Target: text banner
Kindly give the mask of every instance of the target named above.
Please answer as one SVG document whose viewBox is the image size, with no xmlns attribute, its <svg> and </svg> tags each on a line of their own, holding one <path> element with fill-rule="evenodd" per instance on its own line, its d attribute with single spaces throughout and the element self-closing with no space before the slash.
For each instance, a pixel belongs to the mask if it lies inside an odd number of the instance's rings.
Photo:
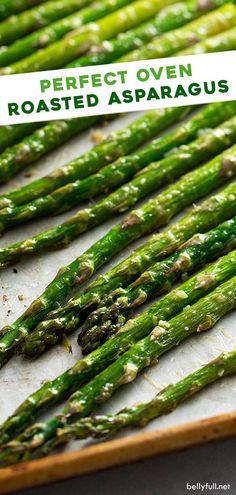
<svg viewBox="0 0 236 495">
<path fill-rule="evenodd" d="M 236 51 L 228 51 L 209 54 L 184 56 L 105 65 L 12 75 L 0 76 L 0 125 L 3 125 L 99 115 L 178 106 L 200 104 L 221 101 L 236 100 Z"/>
</svg>

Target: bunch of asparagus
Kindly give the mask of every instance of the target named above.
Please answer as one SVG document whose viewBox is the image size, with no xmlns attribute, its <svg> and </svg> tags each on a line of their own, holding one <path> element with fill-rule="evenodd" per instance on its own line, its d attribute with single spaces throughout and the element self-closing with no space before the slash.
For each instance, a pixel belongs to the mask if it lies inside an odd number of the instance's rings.
<svg viewBox="0 0 236 495">
<path fill-rule="evenodd" d="M 109 53 L 114 54 L 112 59 L 116 58 L 133 49 L 143 42 L 147 42 L 155 36 L 179 27 L 203 14 L 209 10 L 222 5 L 227 2 L 224 0 L 214 0 L 210 3 L 208 2 L 200 4 L 193 0 L 189 0 L 185 3 L 177 3 L 172 6 L 163 8 L 158 16 L 145 25 L 145 12 L 139 11 L 139 22 L 141 26 L 134 30 L 129 31 L 120 35 L 121 39 L 113 39 L 104 50 L 109 58 Z M 0 66 L 5 66 L 11 64 L 60 39 L 68 32 L 77 28 L 83 24 L 94 21 L 103 15 L 109 14 L 109 4 L 101 4 L 99 10 L 97 5 L 93 6 L 94 13 L 90 8 L 66 18 L 61 21 L 53 23 L 49 27 L 39 30 L 35 33 L 15 42 L 10 46 L 1 51 L 0 56 Z M 100 58 L 93 63 L 104 63 L 102 58 Z M 19 25 L 19 18 L 17 20 Z M 99 47 L 99 53 L 101 48 Z"/>
<path fill-rule="evenodd" d="M 99 194 L 116 188 L 124 183 L 126 184 L 89 209 L 79 212 L 79 218 L 83 224 L 84 219 L 92 219 L 92 223 L 86 225 L 81 232 L 101 223 L 111 214 L 124 211 L 135 204 L 141 199 L 161 186 L 193 168 L 200 162 L 215 155 L 236 142 L 236 118 L 234 117 L 214 130 L 186 146 L 180 147 L 177 152 L 159 162 L 153 162 L 150 166 L 144 167 L 154 160 L 163 155 L 159 148 L 164 139 L 155 141 L 138 153 L 137 152 L 101 169 L 98 173 L 85 179 L 69 183 L 47 195 L 20 206 L 9 206 L 4 209 L 0 210 L 0 232 L 30 220 L 69 210 L 83 200 L 91 198 Z M 131 182 L 126 183 L 136 172 L 142 170 Z M 144 141 L 145 133 L 141 133 Z M 157 124 L 160 127 L 159 120 Z"/>
<path fill-rule="evenodd" d="M 159 301 L 136 320 L 131 329 L 127 323 L 127 328 L 110 339 L 98 349 L 81 360 L 72 368 L 51 382 L 47 383 L 25 401 L 9 419 L 1 426 L 1 436 L 2 450 L 0 456 L 1 464 L 16 462 L 28 458 L 41 456 L 50 451 L 57 442 L 58 430 L 89 414 L 94 409 L 95 405 L 108 399 L 117 387 L 133 381 L 139 372 L 159 357 L 194 333 L 205 331 L 213 327 L 216 322 L 236 305 L 236 278 L 231 276 L 235 273 L 236 262 L 234 251 L 201 273 L 186 282 Z M 79 390 L 74 393 L 61 413 L 47 422 L 33 425 L 16 438 L 17 433 L 31 423 L 39 414 L 69 395 L 74 390 Z M 171 317 L 178 312 L 177 316 Z M 7 443 L 14 438 L 13 442 Z"/>
<path fill-rule="evenodd" d="M 111 436 L 127 428 L 143 427 L 152 420 L 165 414 L 172 412 L 178 405 L 209 385 L 216 382 L 226 376 L 231 375 L 236 373 L 236 351 L 234 351 L 222 354 L 201 368 L 192 373 L 176 383 L 168 386 L 159 393 L 150 401 L 146 403 L 142 403 L 122 410 L 115 415 L 107 415 L 90 416 L 63 427 L 57 430 L 57 436 L 54 442 L 55 447 L 66 443 L 72 439 L 82 439 L 90 437 L 98 438 Z"/>
<path fill-rule="evenodd" d="M 106 401 L 119 386 L 133 381 L 142 370 L 191 335 L 212 328 L 216 322 L 236 306 L 236 133 L 235 102 L 208 105 L 186 120 L 191 108 L 175 108 L 148 112 L 124 129 L 111 135 L 85 154 L 42 178 L 0 196 L 0 232 L 46 215 L 67 211 L 80 202 L 104 193 L 105 197 L 74 215 L 65 222 L 31 238 L 0 249 L 0 268 L 49 248 L 64 245 L 118 213 L 122 213 L 165 185 L 165 189 L 138 209 L 133 210 L 84 253 L 61 270 L 45 290 L 15 322 L 0 331 L 0 367 L 16 352 L 29 356 L 37 356 L 53 345 L 66 339 L 67 334 L 80 327 L 79 341 L 85 355 L 72 367 L 31 395 L 0 428 L 0 465 L 41 457 L 71 438 L 111 435 L 128 426 L 139 426 L 162 414 L 170 411 L 181 401 L 224 375 L 235 373 L 236 367 L 235 351 L 223 355 L 162 392 L 150 402 L 122 411 L 115 416 L 89 416 L 100 402 Z M 76 67 L 120 61 L 234 49 L 236 45 L 236 6 L 223 0 L 199 3 L 194 0 L 180 3 L 149 0 L 104 0 L 95 5 L 89 0 L 11 2 L 3 0 L 0 10 L 0 18 L 29 9 L 0 23 L 0 42 L 5 44 L 0 53 L 1 74 L 6 74 L 64 67 Z M 13 175 L 72 137 L 99 121 L 98 116 L 46 124 L 28 124 L 0 129 L 0 182 L 7 182 Z M 173 217 L 194 202 L 212 193 L 212 195 L 163 232 L 155 234 L 128 257 L 104 275 L 100 275 L 80 293 L 79 287 L 111 259 L 134 241 L 168 224 Z M 41 413 L 65 399 L 69 399 L 61 413 L 41 424 L 33 423 Z M 164 292 L 168 293 L 138 316 L 133 317 L 133 310 Z M 183 276 L 197 270 L 206 263 L 212 263 L 173 290 L 169 290 Z M 179 120 L 178 128 L 161 137 L 155 136 Z M 225 189 L 214 193 L 223 184 Z M 154 140 L 140 149 L 150 139 Z"/>
<path fill-rule="evenodd" d="M 6 45 L 10 44 L 15 40 L 22 37 L 26 34 L 36 30 L 51 23 L 56 20 L 68 15 L 84 7 L 92 2 L 92 0 L 58 0 L 56 1 L 49 1 L 32 9 L 26 11 L 17 16 L 13 16 L 6 20 L 0 24 L 0 45 Z"/>
<path fill-rule="evenodd" d="M 73 62 L 71 66 L 83 66 L 92 65 L 96 63 L 107 63 L 112 61 L 120 55 L 130 50 L 145 38 L 147 39 L 163 31 L 167 31 L 184 24 L 190 20 L 199 16 L 207 9 L 213 8 L 219 4 L 219 0 L 213 0 L 213 2 L 202 5 L 194 0 L 189 3 L 183 4 L 178 4 L 163 9 L 157 17 L 153 27 L 153 22 L 142 25 L 140 28 L 129 31 L 119 40 L 115 39 L 108 46 L 106 41 L 105 49 L 98 47 L 97 53 L 85 56 Z M 33 161 L 44 155 L 45 153 L 75 134 L 91 125 L 100 119 L 96 117 L 88 119 L 78 119 L 78 128 L 75 121 L 73 124 L 67 121 L 62 123 L 62 128 L 67 127 L 67 138 L 63 137 L 66 133 L 62 133 L 61 127 L 57 123 L 44 126 L 43 131 L 34 133 L 30 137 L 18 145 L 15 149 L 7 151 L 2 158 L 2 166 L 0 165 L 0 179 L 4 181 L 8 180 L 12 175 Z M 230 29 L 223 34 L 213 37 L 212 41 L 204 41 L 195 47 L 202 52 L 233 49 L 236 45 L 236 38 L 234 29 Z M 20 137 L 29 132 L 29 124 L 27 124 L 1 130 L 0 137 L 4 147 L 11 145 Z M 191 26 L 191 32 L 197 32 L 202 27 L 193 23 Z M 219 24 L 219 29 L 225 29 L 227 26 Z M 139 51 L 136 52 L 136 59 L 139 60 Z M 204 17 L 202 28 L 207 24 Z M 190 52 L 194 52 L 195 48 L 191 47 Z M 32 124 L 32 131 L 36 125 Z M 216 17 L 213 11 L 213 20 Z M 234 25 L 234 15 L 232 22 Z"/>
<path fill-rule="evenodd" d="M 105 296 L 109 294 L 114 289 L 126 287 L 137 278 L 156 261 L 164 258 L 172 253 L 192 236 L 197 233 L 203 233 L 217 225 L 224 220 L 236 214 L 236 182 L 228 186 L 218 194 L 205 201 L 187 215 L 181 220 L 161 233 L 154 234 L 149 241 L 139 248 L 125 260 L 115 267 L 104 276 L 100 275 L 84 292 L 80 293 L 72 299 L 63 307 L 53 311 L 36 327 L 31 334 L 26 337 L 23 349 L 24 353 L 30 356 L 38 356 L 49 347 L 61 341 L 64 335 L 69 333 L 76 329 L 82 322 L 84 314 L 88 314 L 91 309 L 104 304 Z M 106 330 L 100 325 L 99 332 L 100 338 L 106 338 Z M 91 348 L 96 342 L 96 332 L 92 329 L 93 337 L 90 342 Z"/>
<path fill-rule="evenodd" d="M 1 20 L 14 14 L 16 14 L 23 11 L 35 6 L 36 5 L 41 4 L 47 1 L 48 0 L 3 0 L 1 1 L 0 10 L 0 18 Z"/>
<path fill-rule="evenodd" d="M 143 427 L 151 421 L 165 414 L 172 412 L 181 403 L 202 390 L 207 386 L 225 377 L 236 373 L 236 350 L 219 355 L 215 359 L 188 375 L 178 382 L 163 389 L 153 399 L 146 403 L 140 403 L 122 410 L 114 415 L 96 415 L 86 417 L 74 422 L 58 428 L 54 441 L 50 443 L 48 448 L 47 444 L 40 451 L 41 456 L 47 454 L 49 450 L 67 443 L 72 439 L 101 438 L 114 435 L 123 430 L 129 428 Z M 30 458 L 35 458 L 35 454 L 24 441 L 19 439 L 9 443 L 7 454 L 1 459 L 2 467 L 19 459 L 19 454 L 23 454 L 22 460 Z M 36 449 L 36 457 L 40 455 Z"/>
<path fill-rule="evenodd" d="M 10 326 L 3 329 L 0 339 L 0 361 L 2 366 L 26 336 L 44 317 L 54 307 L 57 302 L 62 302 L 70 293 L 75 285 L 80 285 L 94 274 L 97 269 L 136 239 L 169 222 L 172 217 L 194 201 L 212 191 L 216 187 L 226 182 L 236 174 L 236 144 L 234 146 L 194 172 L 189 174 L 138 210 L 133 211 L 86 252 L 71 263 L 67 267 L 63 267 L 53 281 L 48 286 L 45 291 L 28 309 L 17 321 Z M 92 209 L 92 213 L 86 210 L 79 213 L 80 217 L 79 228 L 81 232 L 97 224 L 98 220 L 107 219 L 107 211 L 116 211 L 116 202 L 109 199 L 109 203 L 103 204 L 104 200 Z"/>
</svg>

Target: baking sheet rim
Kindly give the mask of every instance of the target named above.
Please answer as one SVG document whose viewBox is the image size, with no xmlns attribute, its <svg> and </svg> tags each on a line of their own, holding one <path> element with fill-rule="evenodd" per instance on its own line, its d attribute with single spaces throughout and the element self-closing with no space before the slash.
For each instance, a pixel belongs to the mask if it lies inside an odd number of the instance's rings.
<svg viewBox="0 0 236 495">
<path fill-rule="evenodd" d="M 111 440 L 87 447 L 77 451 L 73 451 L 51 456 L 40 460 L 30 461 L 6 468 L 0 469 L 0 494 L 12 493 L 18 490 L 44 485 L 53 482 L 62 480 L 129 463 L 142 460 L 146 458 L 169 453 L 209 442 L 215 440 L 223 439 L 231 436 L 236 435 L 236 410 L 232 412 L 195 421 L 178 426 L 170 427 L 157 431 L 139 433 L 134 436 L 115 440 Z"/>
</svg>

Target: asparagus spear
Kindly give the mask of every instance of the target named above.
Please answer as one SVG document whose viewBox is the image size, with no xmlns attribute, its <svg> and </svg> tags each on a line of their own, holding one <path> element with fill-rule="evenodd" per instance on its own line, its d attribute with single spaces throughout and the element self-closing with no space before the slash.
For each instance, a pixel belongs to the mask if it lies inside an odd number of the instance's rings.
<svg viewBox="0 0 236 495">
<path fill-rule="evenodd" d="M 16 434 L 30 424 L 38 417 L 40 413 L 69 396 L 74 391 L 90 380 L 118 358 L 122 354 L 132 347 L 134 343 L 150 334 L 160 320 L 168 320 L 178 313 L 186 306 L 192 304 L 228 279 L 236 275 L 236 250 L 218 260 L 196 276 L 193 277 L 158 301 L 137 318 L 129 321 L 119 332 L 91 354 L 78 361 L 74 366 L 55 379 L 45 384 L 22 403 L 12 416 L 8 418 L 4 424 L 0 427 L 0 444 L 4 444 L 16 436 Z"/>
<path fill-rule="evenodd" d="M 216 36 L 207 39 L 194 45 L 193 47 L 180 51 L 177 55 L 181 55 L 198 54 L 205 53 L 222 51 L 235 50 L 236 44 L 236 28 L 234 27 L 225 32 L 217 34 Z"/>
<path fill-rule="evenodd" d="M 111 134 L 97 146 L 54 171 L 50 174 L 16 190 L 0 196 L 0 209 L 16 204 L 27 203 L 29 199 L 40 197 L 69 182 L 86 177 L 91 174 L 96 172 L 106 164 L 111 162 L 131 151 L 155 136 L 155 135 L 183 117 L 189 112 L 189 108 L 172 108 L 149 111 L 121 130 Z M 0 181 L 3 182 L 27 164 L 34 161 L 41 153 L 41 148 L 44 152 L 49 148 L 62 141 L 71 134 L 83 129 L 97 121 L 98 117 L 89 117 L 51 123 L 27 138 L 13 148 L 7 150 L 0 158 Z M 213 122 L 218 119 L 224 120 L 223 105 L 219 109 L 219 114 L 216 118 L 212 117 Z M 214 108 L 211 108 L 203 114 L 198 115 L 200 120 L 213 112 Z M 233 105 L 231 110 L 229 104 L 225 111 L 231 115 L 235 112 L 236 104 Z"/>
<path fill-rule="evenodd" d="M 57 20 L 69 15 L 91 3 L 92 3 L 92 0 L 57 0 L 56 2 L 54 1 L 48 1 L 42 5 L 37 6 L 18 15 L 14 15 L 0 24 L 0 45 L 7 45 L 29 33 L 49 24 Z"/>
<path fill-rule="evenodd" d="M 144 12 L 140 2 L 136 2 L 96 22 L 95 26 L 91 25 L 83 31 L 71 35 L 36 53 L 25 59 L 5 68 L 0 71 L 1 74 L 8 74 L 41 70 L 54 69 L 61 67 L 89 49 L 91 45 L 98 44 L 104 40 L 108 40 L 117 35 L 118 33 L 138 24 L 138 3 L 140 3 L 141 12 Z M 179 29 L 172 32 L 171 37 L 172 51 L 169 45 L 166 51 L 164 48 L 168 45 L 165 41 L 165 36 L 171 35 L 163 35 L 160 45 L 163 49 L 158 51 L 158 56 L 167 56 L 175 51 L 185 48 L 189 45 L 189 39 L 199 41 L 204 38 L 216 34 L 233 26 L 236 20 L 236 7 L 232 4 L 227 4 L 212 12 L 207 14 Z M 146 54 L 145 49 L 141 49 L 135 54 L 136 60 L 142 60 L 144 53 Z M 164 3 L 159 3 L 160 11 Z M 146 49 L 153 54 L 154 50 Z M 124 59 L 127 57 L 122 57 L 119 61 Z M 173 2 L 168 0 L 168 4 Z"/>
<path fill-rule="evenodd" d="M 154 234 L 148 242 L 136 250 L 129 257 L 119 264 L 106 274 L 98 276 L 92 284 L 90 284 L 86 290 L 73 298 L 63 307 L 53 311 L 47 315 L 45 320 L 40 323 L 31 334 L 27 336 L 23 349 L 26 355 L 37 356 L 42 353 L 48 348 L 60 341 L 65 333 L 69 333 L 76 329 L 81 323 L 84 314 L 88 314 L 91 309 L 102 304 L 104 297 L 116 288 L 127 286 L 156 261 L 164 258 L 177 249 L 183 243 L 193 235 L 197 233 L 203 233 L 217 225 L 224 220 L 233 216 L 236 214 L 236 185 L 235 181 L 218 194 L 209 198 L 200 205 L 196 207 L 186 216 L 181 220 L 161 233 Z M 103 331 L 106 332 L 106 326 L 104 329 L 100 327 L 99 332 Z"/>
<path fill-rule="evenodd" d="M 0 127 L 0 153 L 2 153 L 6 148 L 11 146 L 13 145 L 21 139 L 33 132 L 36 129 L 43 125 L 43 123 L 30 123 L 28 124 L 19 124 Z"/>
<path fill-rule="evenodd" d="M 93 245 L 82 255 L 70 263 L 67 267 L 63 267 L 55 278 L 48 286 L 42 295 L 33 302 L 23 315 L 10 326 L 5 327 L 0 338 L 0 362 L 1 366 L 5 363 L 19 345 L 24 341 L 27 334 L 31 332 L 36 325 L 44 319 L 45 315 L 68 296 L 75 285 L 78 286 L 92 276 L 97 269 L 136 239 L 158 227 L 169 222 L 172 217 L 195 200 L 209 193 L 216 187 L 229 180 L 236 172 L 236 144 L 233 147 L 210 162 L 187 176 L 139 209 L 131 212 L 121 223 L 114 227 L 102 238 Z M 88 209 L 80 212 L 81 220 L 79 226 L 80 231 L 84 231 L 101 220 L 101 218 L 106 218 L 110 208 L 116 210 L 114 201 L 104 199 L 92 209 L 92 216 Z M 104 209 L 104 200 L 106 205 Z"/>
<path fill-rule="evenodd" d="M 154 264 L 129 286 L 125 289 L 118 289 L 109 295 L 109 307 L 103 306 L 97 311 L 91 314 L 86 321 L 79 338 L 79 342 L 82 346 L 84 353 L 90 352 L 119 329 L 131 317 L 132 311 L 143 304 L 148 300 L 168 290 L 181 275 L 192 271 L 228 250 L 236 247 L 236 216 L 234 218 L 220 224 L 212 230 L 202 234 L 196 234 L 182 246 L 178 251 L 161 261 Z M 28 344 L 26 339 L 25 350 Z"/>
<path fill-rule="evenodd" d="M 225 377 L 236 373 L 236 350 L 224 353 L 174 384 L 170 385 L 163 389 L 150 401 L 145 403 L 140 403 L 124 409 L 115 415 L 97 415 L 84 418 L 77 422 L 71 424 L 67 424 L 64 428 L 58 429 L 55 441 L 55 447 L 68 442 L 72 439 L 82 439 L 90 437 L 98 438 L 111 436 L 127 428 L 142 427 L 146 425 L 152 420 L 169 413 L 176 409 L 177 406 L 200 391 L 207 386 Z"/>
<path fill-rule="evenodd" d="M 187 48 L 191 45 L 204 40 L 210 36 L 215 35 L 235 26 L 235 17 L 233 13 L 235 6 L 228 4 L 218 9 L 218 13 L 225 10 L 226 16 L 223 15 L 222 20 L 221 28 L 217 30 L 217 23 L 214 27 L 215 29 L 209 33 L 207 25 L 208 21 L 213 23 L 212 17 L 216 11 L 206 15 L 192 22 L 181 28 L 165 34 L 160 37 L 155 38 L 148 44 L 123 56 L 119 60 L 119 62 L 124 62 L 137 60 L 141 60 L 165 57 L 167 57 L 180 50 Z M 232 18 L 229 11 L 227 12 L 229 6 L 231 9 Z M 231 19 L 228 22 L 228 14 Z M 205 20 L 205 24 L 201 22 Z"/>
<path fill-rule="evenodd" d="M 67 141 L 78 133 L 85 130 L 98 121 L 98 117 L 89 117 L 67 120 L 54 121 L 38 129 L 32 134 L 26 137 L 19 143 L 15 144 L 15 146 L 8 148 L 0 155 L 0 184 L 6 183 L 16 174 L 28 165 L 33 163 L 46 153 L 56 148 Z"/>
<path fill-rule="evenodd" d="M 15 14 L 35 6 L 36 5 L 41 4 L 47 1 L 48 0 L 1 0 L 0 9 L 0 20 L 1 20 L 13 14 Z"/>
<path fill-rule="evenodd" d="M 86 55 L 72 61 L 72 62 L 66 66 L 70 68 L 104 64 L 113 62 L 117 58 L 149 41 L 156 36 L 180 27 L 197 18 L 209 11 L 226 3 L 225 0 L 214 0 L 210 2 L 200 2 L 196 0 L 192 0 L 185 2 L 179 2 L 173 5 L 168 6 L 160 11 L 155 18 L 148 22 L 140 25 L 136 28 L 120 34 L 115 38 L 109 41 L 105 41 L 101 44 L 92 48 Z M 225 32 L 226 39 L 224 42 L 225 49 L 231 49 L 233 43 L 233 39 L 228 40 L 228 36 Z M 214 50 L 217 43 L 215 40 L 214 46 Z M 229 43 L 229 48 L 227 47 Z"/>
<path fill-rule="evenodd" d="M 170 156 L 152 164 L 144 169 L 140 175 L 124 185 L 106 198 L 90 209 L 91 213 L 101 205 L 106 206 L 106 217 L 94 217 L 93 226 L 107 219 L 108 213 L 124 211 L 134 205 L 140 200 L 163 185 L 192 169 L 200 162 L 210 158 L 236 142 L 236 116 L 214 130 L 210 131 L 200 138 L 186 146 L 180 147 L 178 151 Z M 8 207 L 0 211 L 0 232 L 33 219 L 47 216 L 51 213 L 60 213 L 68 210 L 82 201 L 98 194 L 117 187 L 125 182 L 152 160 L 159 157 L 159 150 L 156 150 L 156 141 L 138 153 L 126 157 L 100 170 L 98 174 L 93 175 L 83 180 L 67 184 L 48 195 L 37 199 L 25 205 L 14 207 Z M 31 247 L 31 254 L 37 251 L 39 245 L 34 241 L 34 248 Z M 23 253 L 22 243 L 17 245 L 17 252 Z M 40 234 L 40 248 L 42 249 L 43 238 Z M 2 254 L 2 266 L 4 262 L 5 250 Z M 48 247 L 48 232 L 46 232 L 46 241 Z M 52 238 L 52 232 L 50 228 L 50 235 Z"/>
<path fill-rule="evenodd" d="M 132 382 L 143 368 L 151 365 L 161 356 L 193 334 L 199 332 L 205 331 L 213 327 L 223 316 L 236 307 L 236 277 L 234 277 L 219 286 L 212 292 L 199 300 L 191 306 L 185 306 L 184 311 L 168 321 L 159 320 L 150 334 L 140 340 L 114 362 L 96 376 L 79 390 L 72 395 L 61 413 L 44 423 L 36 424 L 27 430 L 0 454 L 0 463 L 16 462 L 25 458 L 38 457 L 47 453 L 54 447 L 58 429 L 91 413 L 97 404 L 108 400 L 114 391 L 122 385 Z M 86 366 L 82 359 L 79 366 Z M 91 367 L 91 353 L 88 359 Z M 19 420 L 19 413 L 15 420 Z M 54 388 L 54 397 L 57 392 Z"/>
<path fill-rule="evenodd" d="M 28 56 L 38 50 L 44 48 L 62 38 L 68 33 L 79 28 L 84 25 L 97 20 L 118 9 L 131 2 L 133 0 L 115 0 L 114 2 L 111 0 L 101 0 L 100 2 L 71 15 L 57 21 L 52 24 L 37 31 L 17 41 L 8 47 L 3 47 L 0 53 L 0 67 L 4 66 Z"/>
<path fill-rule="evenodd" d="M 76 25 L 75 13 L 72 15 L 71 22 L 66 22 L 70 27 L 67 32 L 74 29 L 75 33 L 68 34 L 64 39 L 55 42 L 50 46 L 18 62 L 13 65 L 1 70 L 3 74 L 40 70 L 47 67 L 51 69 L 61 67 L 89 49 L 94 43 L 97 44 L 106 39 L 111 39 L 121 32 L 132 28 L 149 19 L 165 6 L 174 2 L 174 0 L 159 0 L 159 3 L 154 0 L 138 0 L 134 2 L 131 0 L 102 0 L 96 10 L 92 7 L 84 12 L 78 14 L 79 18 Z M 76 29 L 83 24 L 88 24 L 88 26 L 76 32 Z M 54 62 L 51 56 L 58 58 L 58 62 Z M 46 33 L 42 33 L 39 42 L 42 36 L 44 38 Z M 63 21 L 58 21 L 60 26 Z M 100 19 L 93 23 L 96 19 Z M 25 51 L 23 46 L 25 56 Z"/>
</svg>

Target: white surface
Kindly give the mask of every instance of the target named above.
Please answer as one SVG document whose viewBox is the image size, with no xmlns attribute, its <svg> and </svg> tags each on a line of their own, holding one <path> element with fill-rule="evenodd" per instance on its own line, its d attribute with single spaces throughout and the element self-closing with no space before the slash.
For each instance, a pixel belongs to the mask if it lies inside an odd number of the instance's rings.
<svg viewBox="0 0 236 495">
<path fill-rule="evenodd" d="M 144 372 L 135 382 L 119 389 L 108 403 L 99 408 L 99 411 L 115 412 L 127 405 L 152 398 L 162 387 L 176 381 L 217 355 L 222 352 L 236 347 L 235 326 L 235 314 L 231 313 L 209 332 L 192 337 L 182 344 L 161 358 L 159 364 Z M 8 324 L 15 320 L 36 296 L 40 295 L 47 283 L 53 278 L 60 266 L 64 265 L 83 252 L 96 240 L 102 236 L 118 219 L 118 217 L 76 240 L 66 249 L 42 254 L 34 258 L 28 259 L 16 265 L 18 273 L 13 273 L 12 267 L 0 272 L 0 302 L 1 326 Z M 58 346 L 48 352 L 37 360 L 24 360 L 20 357 L 15 357 L 1 370 L 0 421 L 4 420 L 29 394 L 37 389 L 44 381 L 55 377 L 72 365 L 81 355 L 76 340 L 76 333 L 71 339 L 73 346 L 73 354 L 68 354 L 63 347 Z M 221 413 L 234 410 L 236 406 L 236 377 L 232 377 L 217 383 L 182 405 L 175 412 L 151 422 L 145 429 L 149 431 L 183 423 L 196 419 L 209 417 Z M 43 175 L 50 170 L 66 162 L 92 146 L 89 133 L 85 133 L 72 140 L 64 146 L 32 167 L 32 179 Z M 24 238 L 57 223 L 72 214 L 70 212 L 59 217 L 45 219 L 23 227 L 10 232 L 0 241 L 1 246 L 11 243 Z M 102 130 L 103 134 L 107 134 L 111 130 L 117 129 L 136 118 L 138 114 L 129 114 L 125 117 L 121 117 Z M 1 188 L 0 192 L 15 187 L 28 181 L 23 174 L 6 187 Z M 133 248 L 134 244 L 102 270 L 106 271 L 113 264 L 125 257 Z M 75 442 L 69 446 L 71 450 L 78 448 L 87 442 Z M 120 435 L 135 435 L 137 432 L 127 432 Z M 23 295 L 23 300 L 19 300 L 18 295 Z M 135 245 L 145 242 L 143 240 Z"/>
</svg>

